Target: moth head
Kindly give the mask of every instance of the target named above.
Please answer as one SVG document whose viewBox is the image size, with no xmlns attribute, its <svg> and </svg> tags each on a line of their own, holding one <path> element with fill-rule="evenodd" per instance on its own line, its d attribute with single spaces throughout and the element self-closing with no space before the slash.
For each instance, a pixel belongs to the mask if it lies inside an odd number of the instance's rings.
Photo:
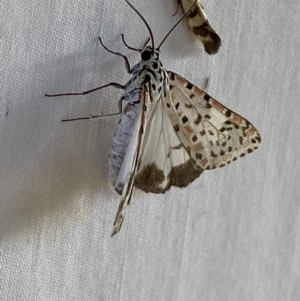
<svg viewBox="0 0 300 301">
<path fill-rule="evenodd" d="M 148 46 L 143 49 L 141 53 L 141 57 L 142 61 L 147 62 L 147 61 L 158 60 L 159 58 L 160 53 L 159 50 L 156 49 L 152 50 L 154 49 L 150 46 Z"/>
</svg>

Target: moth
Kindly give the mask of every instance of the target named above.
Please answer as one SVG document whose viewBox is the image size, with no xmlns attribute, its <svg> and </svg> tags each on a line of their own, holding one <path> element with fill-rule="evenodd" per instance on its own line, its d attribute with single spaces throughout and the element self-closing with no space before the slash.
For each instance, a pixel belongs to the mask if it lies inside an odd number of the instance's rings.
<svg viewBox="0 0 300 301">
<path fill-rule="evenodd" d="M 125 41 L 122 34 L 123 43 L 129 48 L 140 53 L 141 61 L 131 68 L 126 56 L 108 49 L 99 37 L 100 43 L 108 52 L 123 57 L 127 71 L 133 76 L 125 85 L 113 82 L 100 87 L 80 93 L 69 93 L 49 95 L 45 96 L 84 95 L 111 86 L 125 90 L 119 102 L 119 112 L 110 115 L 121 114 L 121 118 L 114 137 L 109 162 L 109 178 L 116 191 L 121 195 L 121 199 L 114 223 L 112 236 L 120 231 L 125 214 L 126 208 L 130 202 L 134 186 L 146 192 L 157 193 L 164 193 L 173 186 L 180 187 L 186 187 L 197 178 L 206 170 L 222 167 L 249 153 L 258 148 L 261 141 L 260 135 L 254 126 L 246 119 L 230 110 L 206 93 L 179 75 L 164 68 L 160 58 L 160 48 L 173 29 L 177 26 L 184 16 L 175 24 L 157 48 L 155 48 L 153 34 L 148 24 L 141 14 L 126 0 L 128 4 L 140 17 L 148 29 L 150 35 L 151 45 L 147 47 L 147 41 L 142 49 L 130 47 Z M 89 119 L 103 117 L 102 115 L 64 120 L 62 121 Z M 122 105 L 123 101 L 127 103 L 122 111 Z"/>
<path fill-rule="evenodd" d="M 205 51 L 209 54 L 215 54 L 219 49 L 221 45 L 221 39 L 209 23 L 202 4 L 201 4 L 200 0 L 197 0 L 195 4 L 186 16 L 186 19 L 190 28 L 194 34 L 198 37 L 201 42 L 203 43 Z M 183 11 L 186 12 L 190 9 L 194 2 L 194 0 L 178 0 L 178 6 L 181 4 Z"/>
</svg>

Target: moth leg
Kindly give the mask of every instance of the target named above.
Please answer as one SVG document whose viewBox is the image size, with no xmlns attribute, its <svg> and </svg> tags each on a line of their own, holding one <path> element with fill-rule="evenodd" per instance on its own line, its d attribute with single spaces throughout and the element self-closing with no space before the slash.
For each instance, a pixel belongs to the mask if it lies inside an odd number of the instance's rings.
<svg viewBox="0 0 300 301">
<path fill-rule="evenodd" d="M 45 94 L 46 97 L 53 97 L 62 96 L 79 95 L 85 95 L 93 92 L 107 87 L 112 86 L 119 89 L 125 89 L 125 85 L 122 85 L 118 83 L 112 82 L 109 83 L 104 85 L 93 89 L 82 92 L 76 93 L 71 93 L 53 94 Z"/>
<path fill-rule="evenodd" d="M 180 1 L 182 0 L 177 0 L 177 7 L 175 13 L 171 16 L 174 16 L 178 13 L 180 4 L 182 3 Z"/>
<path fill-rule="evenodd" d="M 120 115 L 122 113 L 123 107 L 122 109 L 122 104 L 123 98 L 120 98 L 118 102 L 118 107 L 119 111 L 115 113 L 106 114 L 98 115 L 93 115 L 85 117 L 74 118 L 70 119 L 65 119 L 61 121 L 63 122 L 76 121 L 81 120 L 85 120 L 98 119 L 105 118 L 113 116 Z"/>
<path fill-rule="evenodd" d="M 120 53 L 116 52 L 113 51 L 107 48 L 102 41 L 101 37 L 98 38 L 100 42 L 104 49 L 113 54 L 118 55 L 116 56 L 121 56 L 123 58 L 125 62 L 125 66 L 128 73 L 132 73 L 131 70 L 130 64 L 128 58 L 124 55 Z"/>
<path fill-rule="evenodd" d="M 142 48 L 136 48 L 129 46 L 125 40 L 124 35 L 125 34 L 120 35 L 122 36 L 122 40 L 125 46 L 129 49 L 135 51 L 142 52 L 148 43 L 150 39 L 150 36 L 145 43 Z"/>
</svg>

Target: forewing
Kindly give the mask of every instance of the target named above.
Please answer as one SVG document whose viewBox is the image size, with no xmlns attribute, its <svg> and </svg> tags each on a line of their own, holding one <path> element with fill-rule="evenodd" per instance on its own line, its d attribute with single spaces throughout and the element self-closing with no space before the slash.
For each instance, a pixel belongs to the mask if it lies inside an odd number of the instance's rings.
<svg viewBox="0 0 300 301">
<path fill-rule="evenodd" d="M 204 169 L 211 169 L 224 166 L 240 157 L 242 157 L 258 148 L 261 141 L 260 135 L 256 129 L 249 121 L 225 107 L 202 90 L 196 87 L 185 79 L 172 72 L 168 72 L 170 79 L 170 96 L 166 104 L 169 114 L 170 119 L 178 137 L 198 166 Z"/>
<path fill-rule="evenodd" d="M 141 93 L 141 103 L 136 105 L 138 114 L 134 113 L 134 123 L 131 136 L 121 167 L 120 167 L 118 176 L 115 183 L 115 188 L 121 195 L 121 199 L 115 219 L 113 226 L 112 236 L 119 232 L 121 228 L 125 215 L 125 211 L 130 202 L 131 197 L 139 160 L 141 152 L 141 147 L 144 136 L 145 116 L 146 113 L 143 106 L 145 93 L 144 90 Z M 125 133 L 126 129 L 119 132 Z M 122 118 L 119 126 L 119 128 L 122 124 Z M 116 140 L 114 140 L 114 144 L 116 144 Z M 127 109 L 133 110 L 131 109 L 128 107 Z"/>
<path fill-rule="evenodd" d="M 140 113 L 141 108 L 140 104 L 135 105 L 127 104 L 123 110 L 116 132 L 114 136 L 111 151 L 109 158 L 109 182 L 113 185 L 115 190 L 121 195 L 123 190 L 124 184 L 132 167 L 137 144 L 138 144 L 138 133 L 140 126 L 141 122 Z"/>
<path fill-rule="evenodd" d="M 208 54 L 215 54 L 221 46 L 221 40 L 218 35 L 210 25 L 208 21 L 207 17 L 204 11 L 204 8 L 199 0 L 197 2 L 191 10 L 186 17 L 189 26 L 193 32 L 199 39 L 203 43 L 205 50 Z M 195 1 L 193 0 L 177 0 L 182 2 L 181 3 L 184 12 L 189 10 Z"/>
<path fill-rule="evenodd" d="M 176 134 L 171 123 L 162 98 L 157 101 L 147 106 L 145 133 L 141 149 L 141 153 L 138 170 L 135 179 L 135 186 L 146 192 L 157 193 L 163 193 L 168 190 L 172 186 L 185 187 L 199 176 L 204 171 L 194 161 L 190 156 Z"/>
</svg>

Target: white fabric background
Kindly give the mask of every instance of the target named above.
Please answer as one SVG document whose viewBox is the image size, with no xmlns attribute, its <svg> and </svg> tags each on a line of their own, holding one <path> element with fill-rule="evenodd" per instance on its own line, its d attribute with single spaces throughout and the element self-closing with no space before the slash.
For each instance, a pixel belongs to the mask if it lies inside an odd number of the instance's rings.
<svg viewBox="0 0 300 301">
<path fill-rule="evenodd" d="M 260 130 L 263 144 L 257 151 L 222 169 L 206 172 L 186 189 L 172 189 L 164 195 L 145 194 L 135 189 L 121 232 L 112 239 L 110 233 L 120 197 L 107 184 L 108 157 L 118 117 L 103 120 L 61 123 L 62 119 L 116 111 L 121 91 L 111 88 L 83 97 L 45 98 L 44 93 L 80 92 L 113 81 L 124 83 L 129 80 L 122 59 L 109 54 L 99 44 L 97 37 L 101 35 L 107 46 L 128 55 L 132 65 L 141 59 L 137 54 L 126 49 L 122 44 L 120 34 L 124 33 L 129 44 L 140 47 L 148 37 L 147 28 L 123 0 L 62 0 L 40 1 L 1 0 L 1 58 L 0 157 L 1 167 L 0 195 L 1 199 L 0 300 L 231 300 L 300 300 L 300 223 L 299 219 L 300 135 L 299 75 L 300 71 L 300 4 L 299 0 L 235 1 L 206 0 L 204 4 L 211 23 L 222 38 L 222 47 L 217 55 L 209 57 L 184 24 L 179 25 L 162 47 L 162 60 L 167 69 L 175 71 L 200 87 L 210 78 L 208 92 L 230 108 L 246 117 Z M 176 0 L 132 1 L 153 28 L 157 45 L 181 14 L 171 17 L 176 9 Z"/>
</svg>

